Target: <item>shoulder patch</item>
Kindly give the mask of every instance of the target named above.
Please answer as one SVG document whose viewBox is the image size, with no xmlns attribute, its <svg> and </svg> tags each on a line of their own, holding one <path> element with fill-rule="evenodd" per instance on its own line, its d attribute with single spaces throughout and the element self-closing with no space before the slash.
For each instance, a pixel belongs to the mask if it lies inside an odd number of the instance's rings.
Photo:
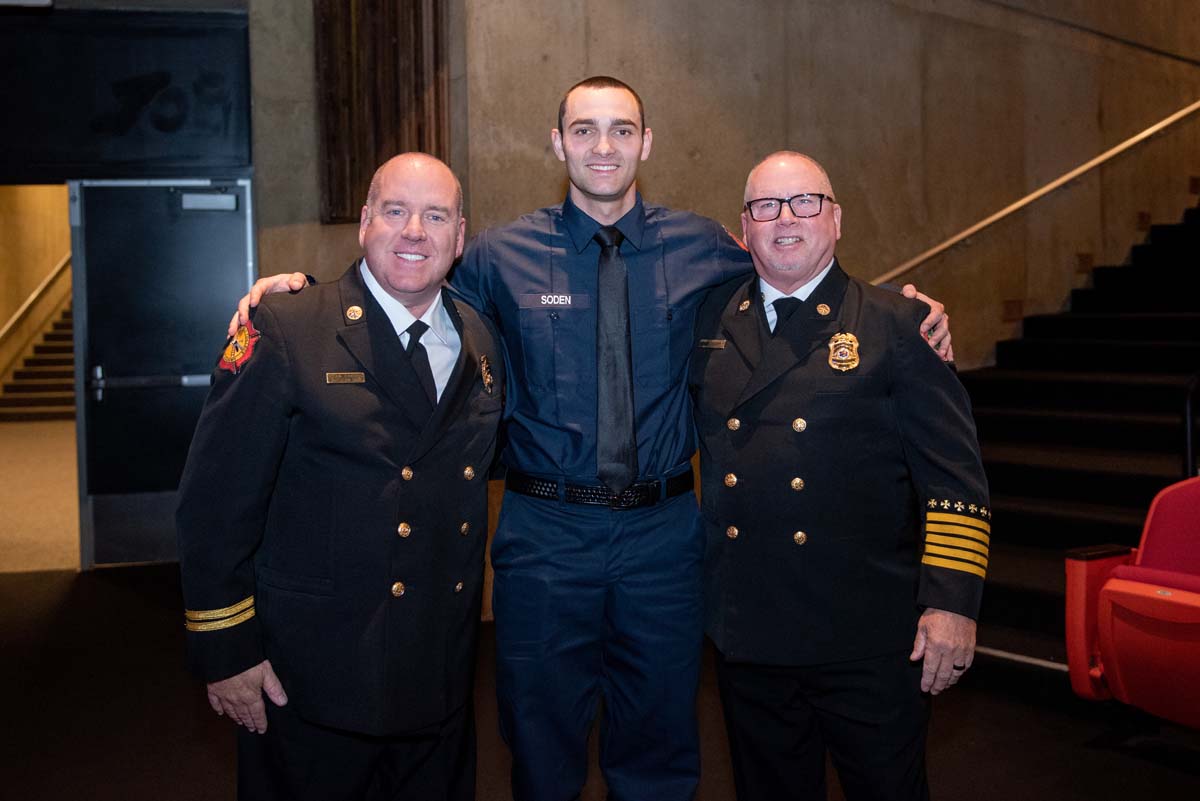
<svg viewBox="0 0 1200 801">
<path fill-rule="evenodd" d="M 726 226 L 722 225 L 721 227 L 730 238 L 744 251 L 748 252 L 748 248 L 743 241 L 729 230 Z"/>
<path fill-rule="evenodd" d="M 218 367 L 236 374 L 240 371 L 240 368 L 251 358 L 257 339 L 262 335 L 254 328 L 252 320 L 239 328 L 234 336 L 230 338 L 222 354 Z"/>
</svg>

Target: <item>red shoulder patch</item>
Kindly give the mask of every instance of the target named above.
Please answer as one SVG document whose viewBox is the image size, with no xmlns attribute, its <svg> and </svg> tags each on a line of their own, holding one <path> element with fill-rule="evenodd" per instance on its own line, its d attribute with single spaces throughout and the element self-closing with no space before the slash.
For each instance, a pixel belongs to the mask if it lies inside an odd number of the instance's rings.
<svg viewBox="0 0 1200 801">
<path fill-rule="evenodd" d="M 219 362 L 218 367 L 236 374 L 251 357 L 257 340 L 261 335 L 254 327 L 252 321 L 248 321 L 245 325 L 241 326 L 229 340 Z"/>
<path fill-rule="evenodd" d="M 722 225 L 723 229 L 736 244 L 744 251 L 748 251 L 748 249 L 742 240 L 731 232 L 728 228 Z"/>
</svg>

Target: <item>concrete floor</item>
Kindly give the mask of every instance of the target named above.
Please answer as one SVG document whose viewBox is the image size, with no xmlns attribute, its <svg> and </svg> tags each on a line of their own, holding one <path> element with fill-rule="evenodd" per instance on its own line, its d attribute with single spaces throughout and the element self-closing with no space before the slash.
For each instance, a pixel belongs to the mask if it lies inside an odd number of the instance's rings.
<svg viewBox="0 0 1200 801">
<path fill-rule="evenodd" d="M 0 573 L 49 570 L 79 569 L 79 524 L 77 483 L 75 421 L 45 421 L 24 423 L 0 422 Z"/>
</svg>

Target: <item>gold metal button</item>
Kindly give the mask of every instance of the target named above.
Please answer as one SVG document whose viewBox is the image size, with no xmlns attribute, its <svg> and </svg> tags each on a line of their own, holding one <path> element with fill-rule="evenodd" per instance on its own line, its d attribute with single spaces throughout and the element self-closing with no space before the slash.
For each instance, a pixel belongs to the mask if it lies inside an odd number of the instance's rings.
<svg viewBox="0 0 1200 801">
<path fill-rule="evenodd" d="M 464 582 L 460 581 L 456 583 L 454 589 L 454 593 L 458 593 L 462 591 L 464 587 Z"/>
<path fill-rule="evenodd" d="M 470 529 L 470 524 L 467 522 L 463 522 L 460 527 L 460 534 L 465 536 L 469 533 Z"/>
<path fill-rule="evenodd" d="M 472 480 L 475 476 L 475 469 L 469 465 L 464 468 L 463 474 L 464 478 L 468 480 Z"/>
<path fill-rule="evenodd" d="M 403 480 L 408 481 L 412 479 L 414 474 L 413 470 L 408 466 L 404 466 L 401 471 L 401 475 Z"/>
<path fill-rule="evenodd" d="M 806 430 L 807 426 L 807 421 L 803 418 L 799 418 L 794 419 L 792 423 L 792 427 L 795 432 L 802 432 Z"/>
<path fill-rule="evenodd" d="M 739 529 L 735 526 L 729 526 L 726 531 L 726 536 L 731 539 L 736 539 L 739 534 Z"/>
<path fill-rule="evenodd" d="M 363 311 L 361 307 L 357 305 L 352 305 L 346 309 L 345 314 L 348 320 L 355 321 L 361 319 L 363 315 Z"/>
<path fill-rule="evenodd" d="M 822 303 L 817 305 L 816 309 L 819 315 L 824 316 L 828 316 L 831 312 L 830 308 L 826 303 Z"/>
<path fill-rule="evenodd" d="M 793 538 L 794 543 L 798 545 L 804 545 L 807 541 L 808 538 L 806 533 L 802 531 L 798 531 L 794 533 Z"/>
<path fill-rule="evenodd" d="M 727 473 L 724 477 L 724 482 L 725 486 L 730 487 L 734 487 L 738 483 L 738 479 L 736 475 L 732 473 Z"/>
<path fill-rule="evenodd" d="M 792 490 L 799 491 L 804 490 L 805 484 L 804 480 L 798 477 L 796 477 L 791 480 L 790 485 Z"/>
<path fill-rule="evenodd" d="M 740 420 L 736 418 L 730 418 L 726 424 L 728 430 L 732 431 L 736 431 L 740 428 L 741 424 Z"/>
<path fill-rule="evenodd" d="M 403 538 L 407 538 L 411 533 L 411 526 L 406 522 L 401 522 L 397 529 L 399 536 Z"/>
<path fill-rule="evenodd" d="M 403 582 L 398 581 L 392 584 L 391 591 L 392 595 L 397 598 L 402 596 L 405 594 L 406 588 Z"/>
</svg>

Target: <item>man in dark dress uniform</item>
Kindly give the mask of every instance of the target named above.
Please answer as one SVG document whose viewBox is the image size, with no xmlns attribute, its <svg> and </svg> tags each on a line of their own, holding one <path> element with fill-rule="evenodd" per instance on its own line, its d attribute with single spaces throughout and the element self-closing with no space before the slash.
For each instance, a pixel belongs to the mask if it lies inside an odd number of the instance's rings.
<svg viewBox="0 0 1200 801">
<path fill-rule="evenodd" d="M 460 187 L 445 164 L 421 153 L 394 157 L 377 171 L 361 214 L 360 240 L 366 256 L 334 283 L 268 299 L 225 349 L 189 454 L 177 517 L 191 667 L 206 681 L 212 707 L 246 727 L 239 734 L 239 797 L 246 799 L 474 799 L 475 747 L 471 694 L 487 525 L 486 480 L 502 410 L 504 360 L 489 322 L 443 290 L 443 279 L 464 245 Z"/>
<path fill-rule="evenodd" d="M 917 334 L 926 305 L 846 276 L 833 256 L 842 214 L 823 168 L 803 155 L 785 152 L 770 156 L 750 173 L 742 229 L 758 274 L 713 291 L 699 310 L 689 377 L 701 447 L 702 513 L 706 535 L 705 628 L 718 649 L 718 672 L 739 800 L 825 799 L 825 752 L 830 751 L 848 799 L 920 799 L 929 797 L 923 758 L 929 698 L 954 684 L 971 663 L 990 536 L 987 490 L 967 395 L 953 373 Z"/>
</svg>

